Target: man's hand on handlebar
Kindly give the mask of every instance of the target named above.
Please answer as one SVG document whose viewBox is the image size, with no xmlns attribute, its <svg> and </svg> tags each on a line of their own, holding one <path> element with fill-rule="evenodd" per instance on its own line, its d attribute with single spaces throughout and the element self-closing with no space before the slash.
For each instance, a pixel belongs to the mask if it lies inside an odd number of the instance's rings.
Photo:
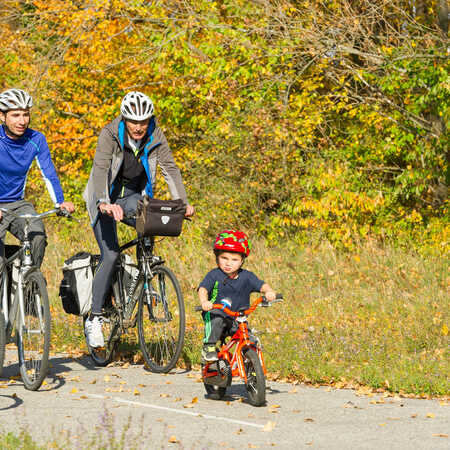
<svg viewBox="0 0 450 450">
<path fill-rule="evenodd" d="M 124 215 L 122 207 L 120 205 L 114 204 L 100 203 L 99 207 L 99 211 L 104 214 L 106 214 L 112 217 L 117 221 L 119 221 L 123 220 Z"/>
<path fill-rule="evenodd" d="M 74 212 L 75 210 L 74 204 L 71 202 L 63 202 L 59 205 L 60 207 L 60 208 L 65 210 L 70 214 Z"/>
</svg>

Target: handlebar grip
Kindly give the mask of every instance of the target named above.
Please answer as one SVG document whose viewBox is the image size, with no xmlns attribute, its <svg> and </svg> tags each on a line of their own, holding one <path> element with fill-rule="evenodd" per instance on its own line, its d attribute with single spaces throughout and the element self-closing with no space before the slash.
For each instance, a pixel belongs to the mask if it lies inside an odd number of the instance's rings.
<svg viewBox="0 0 450 450">
<path fill-rule="evenodd" d="M 58 216 L 69 218 L 71 218 L 72 217 L 70 213 L 67 210 L 63 209 L 59 209 L 59 211 L 55 214 Z"/>
</svg>

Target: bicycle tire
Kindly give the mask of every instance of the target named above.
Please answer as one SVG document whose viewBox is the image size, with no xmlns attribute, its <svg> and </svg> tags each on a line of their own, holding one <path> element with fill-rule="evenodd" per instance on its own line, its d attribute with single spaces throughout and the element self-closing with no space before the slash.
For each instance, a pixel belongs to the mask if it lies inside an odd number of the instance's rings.
<svg viewBox="0 0 450 450">
<path fill-rule="evenodd" d="M 110 302 L 110 304 L 103 309 L 102 316 L 103 320 L 102 327 L 105 343 L 105 347 L 97 348 L 91 347 L 86 340 L 88 351 L 92 359 L 97 366 L 104 367 L 108 365 L 113 360 L 114 353 L 119 341 L 118 332 L 119 334 L 120 324 L 119 315 L 114 305 Z M 83 316 L 83 330 L 88 316 L 89 315 Z"/>
<path fill-rule="evenodd" d="M 24 312 L 24 324 L 21 323 L 20 312 L 20 308 L 18 311 L 16 336 L 18 349 L 20 371 L 23 383 L 26 389 L 34 391 L 40 388 L 46 376 L 48 371 L 50 340 L 50 329 L 51 325 L 49 303 L 45 279 L 41 272 L 37 269 L 32 269 L 24 276 L 22 288 Z M 19 288 L 15 294 L 16 297 L 14 301 L 19 305 Z"/>
<path fill-rule="evenodd" d="M 173 272 L 163 265 L 153 268 L 154 277 L 147 284 L 147 294 L 145 286 L 139 298 L 138 315 L 138 331 L 140 347 L 147 365 L 151 371 L 159 373 L 167 373 L 175 366 L 183 349 L 185 329 L 185 314 L 184 301 L 179 283 Z"/>
<path fill-rule="evenodd" d="M 264 372 L 257 353 L 254 349 L 248 348 L 243 354 L 245 374 L 247 378 L 246 387 L 249 403 L 254 406 L 261 406 L 265 404 L 266 388 Z"/>
<path fill-rule="evenodd" d="M 6 330 L 5 321 L 4 317 L 3 312 L 0 307 L 0 377 L 3 369 L 5 352 L 6 338 Z"/>
</svg>

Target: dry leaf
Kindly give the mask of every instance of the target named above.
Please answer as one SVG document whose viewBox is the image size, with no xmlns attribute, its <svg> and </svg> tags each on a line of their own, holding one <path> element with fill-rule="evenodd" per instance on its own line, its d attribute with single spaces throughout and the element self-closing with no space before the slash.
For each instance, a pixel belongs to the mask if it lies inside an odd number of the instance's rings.
<svg viewBox="0 0 450 450">
<path fill-rule="evenodd" d="M 274 430 L 276 423 L 271 421 L 269 421 L 264 425 L 263 430 L 265 432 L 270 432 Z"/>
<path fill-rule="evenodd" d="M 191 402 L 192 403 L 194 404 L 198 402 L 198 397 L 194 397 Z"/>
<path fill-rule="evenodd" d="M 104 381 L 106 382 L 110 382 L 110 377 L 106 375 L 105 377 L 104 375 Z"/>
<path fill-rule="evenodd" d="M 435 414 L 433 413 L 427 413 L 426 417 L 429 418 L 435 418 Z"/>
<path fill-rule="evenodd" d="M 78 391 L 78 389 L 77 388 L 73 388 L 70 392 L 72 394 L 79 392 Z"/>
<path fill-rule="evenodd" d="M 304 422 L 314 422 L 314 419 L 310 418 L 306 418 L 305 417 Z"/>
<path fill-rule="evenodd" d="M 436 434 L 433 434 L 434 437 L 441 437 L 448 438 L 448 434 L 440 433 Z"/>
<path fill-rule="evenodd" d="M 168 442 L 171 443 L 179 443 L 179 441 L 173 434 L 171 437 L 170 435 Z"/>
<path fill-rule="evenodd" d="M 137 396 L 140 395 L 140 392 L 136 389 L 135 390 L 134 388 L 133 395 Z"/>
</svg>

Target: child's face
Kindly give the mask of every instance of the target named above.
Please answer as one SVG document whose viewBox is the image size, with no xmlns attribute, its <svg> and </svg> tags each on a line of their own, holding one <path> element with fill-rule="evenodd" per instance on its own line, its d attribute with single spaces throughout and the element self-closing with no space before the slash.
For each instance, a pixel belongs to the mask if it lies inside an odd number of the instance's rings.
<svg viewBox="0 0 450 450">
<path fill-rule="evenodd" d="M 240 254 L 236 253 L 228 252 L 224 252 L 219 255 L 217 259 L 219 268 L 225 273 L 230 276 L 235 275 L 240 268 L 243 262 L 243 258 Z"/>
</svg>

